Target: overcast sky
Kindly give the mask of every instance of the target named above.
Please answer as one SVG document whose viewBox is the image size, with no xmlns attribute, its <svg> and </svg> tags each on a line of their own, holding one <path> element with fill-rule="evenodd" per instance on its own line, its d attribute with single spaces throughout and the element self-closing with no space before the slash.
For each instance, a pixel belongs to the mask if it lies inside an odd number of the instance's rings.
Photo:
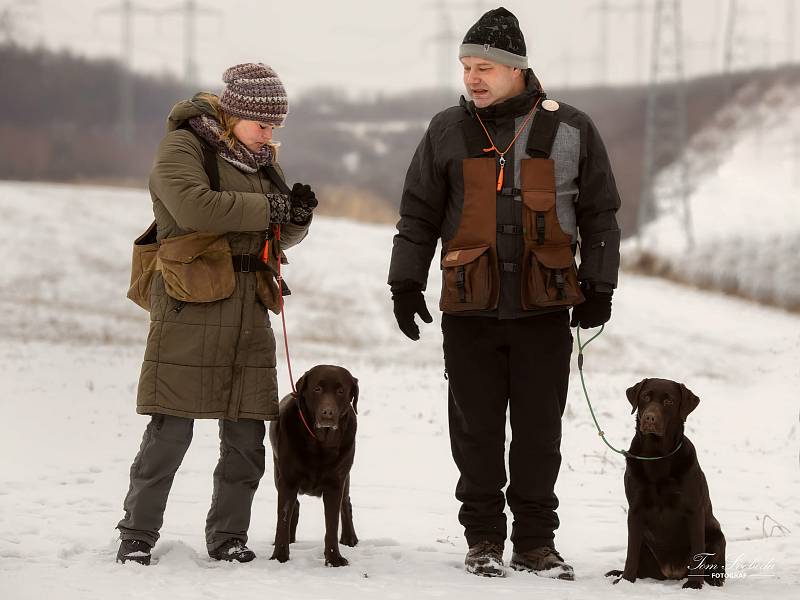
<svg viewBox="0 0 800 600">
<path fill-rule="evenodd" d="M 219 1 L 197 0 L 196 4 L 214 12 L 197 17 L 195 49 L 200 77 L 207 88 L 220 87 L 222 70 L 237 62 L 258 61 L 272 65 L 283 79 L 290 95 L 319 86 L 331 87 L 346 96 L 400 91 L 447 82 L 453 87 L 461 86 L 457 48 L 467 29 L 485 11 L 501 4 L 477 0 L 319 0 L 247 0 Z M 642 81 L 648 69 L 654 0 L 505 0 L 502 4 L 518 16 L 526 39 L 530 63 L 546 87 L 595 83 L 606 77 L 611 83 Z M 121 56 L 121 0 L 0 0 L 5 16 L 11 15 L 17 40 L 71 50 L 90 56 Z M 787 22 L 790 3 L 797 5 L 800 0 L 737 0 L 741 10 L 737 29 L 738 53 L 733 59 L 739 67 L 784 63 L 790 51 Z M 139 11 L 133 20 L 132 67 L 141 72 L 169 72 L 182 77 L 185 69 L 185 21 L 180 11 L 157 16 Z M 683 27 L 687 75 L 722 69 L 722 50 L 729 0 L 692 0 L 683 2 Z M 185 7 L 187 0 L 132 0 L 135 7 L 148 10 Z M 607 32 L 607 60 L 603 61 L 603 32 Z M 630 7 L 645 5 L 643 18 Z M 604 4 L 612 8 L 606 14 L 598 8 Z"/>
</svg>

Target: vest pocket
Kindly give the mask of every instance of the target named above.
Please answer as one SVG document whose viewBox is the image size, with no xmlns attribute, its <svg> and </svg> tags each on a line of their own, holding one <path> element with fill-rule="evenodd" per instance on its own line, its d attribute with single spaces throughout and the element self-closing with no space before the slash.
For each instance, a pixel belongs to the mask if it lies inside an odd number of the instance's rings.
<svg viewBox="0 0 800 600">
<path fill-rule="evenodd" d="M 454 312 L 472 310 L 481 310 L 491 308 L 492 294 L 492 273 L 490 257 L 490 246 L 486 245 L 473 248 L 449 250 L 442 260 L 442 290 L 440 308 L 443 312 Z"/>
<path fill-rule="evenodd" d="M 577 272 L 574 261 L 571 246 L 544 246 L 531 248 L 525 262 L 523 270 L 522 303 L 524 309 L 528 309 L 563 306 L 568 307 L 583 302 L 584 298 L 580 290 L 577 278 Z"/>
</svg>

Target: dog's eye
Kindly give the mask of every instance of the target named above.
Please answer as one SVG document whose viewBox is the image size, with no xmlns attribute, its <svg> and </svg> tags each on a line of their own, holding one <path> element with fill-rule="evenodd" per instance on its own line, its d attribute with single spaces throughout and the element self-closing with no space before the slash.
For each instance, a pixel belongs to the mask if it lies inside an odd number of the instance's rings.
<svg viewBox="0 0 800 600">
<path fill-rule="evenodd" d="M 338 396 L 339 395 L 343 395 L 344 394 L 344 390 L 341 388 L 340 387 L 337 391 Z"/>
<path fill-rule="evenodd" d="M 664 400 L 664 404 L 665 406 L 669 406 L 673 404 L 673 402 L 672 400 L 667 398 L 667 399 Z"/>
<path fill-rule="evenodd" d="M 315 386 L 314 391 L 314 392 L 318 393 L 322 392 L 322 390 L 321 386 Z"/>
</svg>

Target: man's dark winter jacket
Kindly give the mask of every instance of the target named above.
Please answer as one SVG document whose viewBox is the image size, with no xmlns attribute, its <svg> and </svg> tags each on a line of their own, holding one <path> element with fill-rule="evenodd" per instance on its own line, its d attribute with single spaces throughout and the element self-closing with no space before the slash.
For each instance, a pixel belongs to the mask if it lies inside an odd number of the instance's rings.
<svg viewBox="0 0 800 600">
<path fill-rule="evenodd" d="M 462 98 L 459 106 L 446 109 L 434 117 L 417 149 L 407 172 L 393 249 L 388 281 L 394 291 L 425 289 L 430 265 L 439 238 L 446 242 L 454 237 L 459 225 L 464 198 L 462 159 L 494 156 L 482 150 L 491 146 L 488 139 L 474 140 L 465 135 L 464 121 L 475 119 L 476 110 L 498 148 L 505 149 L 543 91 L 533 72 L 529 69 L 526 73 L 527 88 L 523 93 L 504 102 L 481 109 Z M 620 233 L 615 214 L 621 204 L 607 154 L 597 129 L 587 115 L 575 108 L 561 102 L 555 114 L 559 122 L 550 155 L 555 162 L 557 214 L 561 229 L 572 237 L 574 243 L 580 242 L 580 262 L 578 278 L 599 291 L 612 291 L 617 285 Z M 495 310 L 460 314 L 490 314 L 502 318 L 515 318 L 535 314 L 521 308 L 520 272 L 502 272 L 499 307 Z M 543 109 L 539 108 L 506 156 L 505 187 L 520 187 L 520 160 L 529 158 L 525 151 L 531 126 Z M 521 197 L 497 195 L 497 225 L 522 226 Z M 520 262 L 523 252 L 522 235 L 510 233 L 497 233 L 498 260 L 502 262 Z"/>
</svg>

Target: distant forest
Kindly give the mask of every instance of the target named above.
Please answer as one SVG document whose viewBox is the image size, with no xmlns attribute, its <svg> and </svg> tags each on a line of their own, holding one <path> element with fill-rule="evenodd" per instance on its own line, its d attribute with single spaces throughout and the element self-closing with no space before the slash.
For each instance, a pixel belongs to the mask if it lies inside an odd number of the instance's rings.
<svg viewBox="0 0 800 600">
<path fill-rule="evenodd" d="M 0 102 L 0 178 L 145 186 L 154 151 L 165 130 L 166 117 L 173 104 L 195 93 L 173 79 L 135 73 L 128 74 L 134 133 L 128 142 L 121 135 L 120 113 L 123 67 L 115 60 L 87 59 L 70 53 L 0 44 L 0 89 L 4 90 Z M 347 101 L 330 90 L 320 89 L 290 100 L 291 107 L 287 125 L 276 137 L 282 142 L 280 161 L 290 181 L 307 181 L 331 198 L 328 212 L 385 221 L 394 219 L 408 163 L 430 117 L 445 107 L 458 103 L 458 94 L 427 89 L 365 101 Z M 641 179 L 646 88 L 638 87 L 547 89 L 549 97 L 571 103 L 588 113 L 600 129 L 610 154 L 623 201 L 621 220 L 624 233 L 633 233 Z M 689 81 L 689 132 L 697 131 L 724 102 L 731 91 L 731 81 L 719 76 Z M 775 71 L 736 74 L 734 85 L 760 77 L 765 83 L 776 75 Z"/>
</svg>

